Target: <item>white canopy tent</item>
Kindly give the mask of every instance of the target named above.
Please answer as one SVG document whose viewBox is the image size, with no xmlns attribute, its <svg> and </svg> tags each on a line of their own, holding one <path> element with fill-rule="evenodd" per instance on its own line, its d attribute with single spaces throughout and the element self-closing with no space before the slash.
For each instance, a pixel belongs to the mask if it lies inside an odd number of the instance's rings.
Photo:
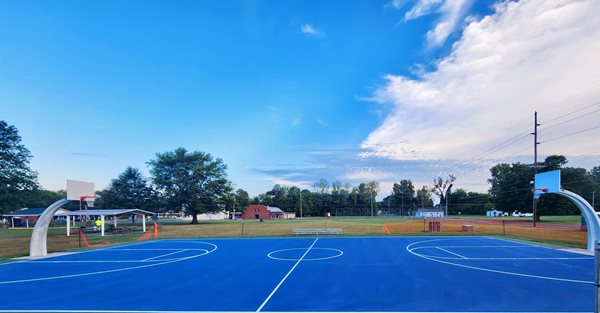
<svg viewBox="0 0 600 313">
<path fill-rule="evenodd" d="M 67 236 L 70 236 L 71 221 L 71 217 L 80 216 L 99 216 L 100 218 L 101 224 L 100 228 L 101 232 L 101 236 L 105 236 L 105 217 L 113 217 L 113 226 L 117 228 L 117 216 L 126 214 L 135 215 L 142 215 L 142 231 L 146 233 L 146 216 L 155 214 L 153 212 L 137 209 L 106 209 L 104 210 L 87 210 L 69 211 L 65 214 L 68 216 L 66 225 L 67 229 Z"/>
</svg>

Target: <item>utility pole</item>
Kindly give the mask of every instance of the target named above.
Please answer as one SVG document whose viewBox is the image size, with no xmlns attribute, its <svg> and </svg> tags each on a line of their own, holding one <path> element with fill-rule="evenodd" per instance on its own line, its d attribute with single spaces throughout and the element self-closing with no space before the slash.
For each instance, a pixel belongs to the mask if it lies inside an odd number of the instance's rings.
<svg viewBox="0 0 600 313">
<path fill-rule="evenodd" d="M 402 214 L 404 203 L 404 190 L 402 190 L 401 193 L 401 201 L 400 216 L 402 216 Z"/>
<path fill-rule="evenodd" d="M 300 189 L 299 193 L 300 209 L 300 218 L 304 217 L 303 216 L 302 205 L 302 195 L 301 191 L 302 192 L 300 188 L 299 191 Z"/>
<path fill-rule="evenodd" d="M 533 168 L 534 176 L 536 172 L 537 174 L 537 147 L 540 143 L 538 141 L 538 132 L 537 128 L 541 125 L 538 123 L 537 116 L 537 111 L 535 111 L 534 116 L 534 131 L 535 132 L 531 133 L 534 137 L 534 159 Z M 539 197 L 536 197 L 535 192 L 533 194 L 533 227 L 536 227 L 536 225 L 538 218 L 537 206 Z"/>
<path fill-rule="evenodd" d="M 370 199 L 371 213 L 371 217 L 375 216 L 374 215 L 373 208 L 373 198 L 372 191 L 370 191 Z"/>
</svg>

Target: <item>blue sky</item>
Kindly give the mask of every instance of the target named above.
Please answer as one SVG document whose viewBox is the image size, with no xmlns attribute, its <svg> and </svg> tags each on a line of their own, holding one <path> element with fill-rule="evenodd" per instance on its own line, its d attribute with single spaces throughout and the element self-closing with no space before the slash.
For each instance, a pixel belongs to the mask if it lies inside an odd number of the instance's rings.
<svg viewBox="0 0 600 313">
<path fill-rule="evenodd" d="M 254 195 L 269 190 L 275 183 L 307 187 L 321 177 L 356 184 L 373 180 L 381 181 L 380 197 L 389 194 L 392 182 L 411 178 L 417 185 L 430 183 L 437 175 L 456 174 L 458 187 L 484 192 L 491 163 L 532 158 L 524 140 L 478 159 L 473 157 L 515 135 L 528 132 L 534 110 L 544 111 L 549 121 L 600 99 L 597 53 L 598 23 L 587 11 L 598 8 L 594 1 L 550 1 L 537 7 L 531 2 L 415 0 L 369 1 L 0 1 L 0 118 L 17 127 L 34 157 L 31 164 L 45 189 L 63 189 L 67 178 L 96 182 L 96 189 L 102 189 L 129 165 L 148 173 L 145 163 L 160 153 L 180 147 L 208 152 L 227 163 L 230 181 Z M 586 166 L 596 161 L 600 146 L 588 143 L 560 150 L 548 144 L 542 154 L 559 153 L 579 157 Z M 514 79 L 538 69 L 546 69 L 521 84 Z M 597 116 L 588 121 L 578 120 L 572 131 L 594 125 Z M 573 58 L 576 50 L 581 64 L 559 65 L 561 60 Z M 553 87 L 548 81 L 557 79 L 557 73 L 566 76 Z M 548 96 L 527 91 L 547 88 Z M 563 124 L 555 128 L 568 135 Z"/>
</svg>

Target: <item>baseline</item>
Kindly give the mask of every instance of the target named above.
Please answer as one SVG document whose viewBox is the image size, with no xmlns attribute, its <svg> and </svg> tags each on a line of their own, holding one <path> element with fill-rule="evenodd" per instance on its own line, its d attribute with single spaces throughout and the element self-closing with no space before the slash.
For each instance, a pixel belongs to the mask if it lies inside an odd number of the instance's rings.
<svg viewBox="0 0 600 313">
<path fill-rule="evenodd" d="M 183 241 L 186 242 L 209 245 L 213 248 L 211 250 L 203 249 L 195 249 L 199 251 L 204 251 L 204 253 L 189 256 L 180 258 L 159 260 L 150 260 L 146 261 L 142 260 L 134 260 L 130 261 L 114 260 L 111 262 L 111 260 L 30 260 L 26 262 L 19 262 L 11 263 L 9 264 L 24 263 L 33 264 L 42 263 L 147 263 L 147 264 L 128 267 L 111 269 L 91 272 L 61 275 L 46 277 L 42 277 L 4 281 L 0 281 L 0 285 L 32 282 L 81 277 L 104 274 L 126 271 L 162 265 L 189 260 L 207 255 L 217 250 L 218 246 L 212 243 L 199 241 Z"/>
<path fill-rule="evenodd" d="M 592 281 L 580 280 L 546 276 L 528 274 L 513 272 L 498 270 L 491 269 L 487 268 L 468 265 L 455 263 L 443 260 L 439 257 L 433 257 L 425 255 L 420 254 L 412 251 L 419 247 L 411 247 L 421 243 L 449 240 L 453 239 L 433 239 L 431 240 L 426 240 L 414 242 L 406 246 L 406 250 L 410 253 L 418 257 L 440 263 L 459 267 L 487 272 L 530 278 L 543 279 L 547 280 L 568 282 L 572 283 L 591 284 L 595 283 Z M 451 260 L 459 260 L 454 258 Z M 473 260 L 469 258 L 468 260 Z"/>
</svg>

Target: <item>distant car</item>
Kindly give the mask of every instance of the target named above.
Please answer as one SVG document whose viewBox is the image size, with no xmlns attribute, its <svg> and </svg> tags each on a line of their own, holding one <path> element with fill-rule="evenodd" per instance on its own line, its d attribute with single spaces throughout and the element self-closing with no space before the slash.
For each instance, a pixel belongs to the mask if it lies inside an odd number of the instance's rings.
<svg viewBox="0 0 600 313">
<path fill-rule="evenodd" d="M 533 213 L 523 213 L 515 211 L 511 214 L 514 217 L 533 217 Z"/>
</svg>

